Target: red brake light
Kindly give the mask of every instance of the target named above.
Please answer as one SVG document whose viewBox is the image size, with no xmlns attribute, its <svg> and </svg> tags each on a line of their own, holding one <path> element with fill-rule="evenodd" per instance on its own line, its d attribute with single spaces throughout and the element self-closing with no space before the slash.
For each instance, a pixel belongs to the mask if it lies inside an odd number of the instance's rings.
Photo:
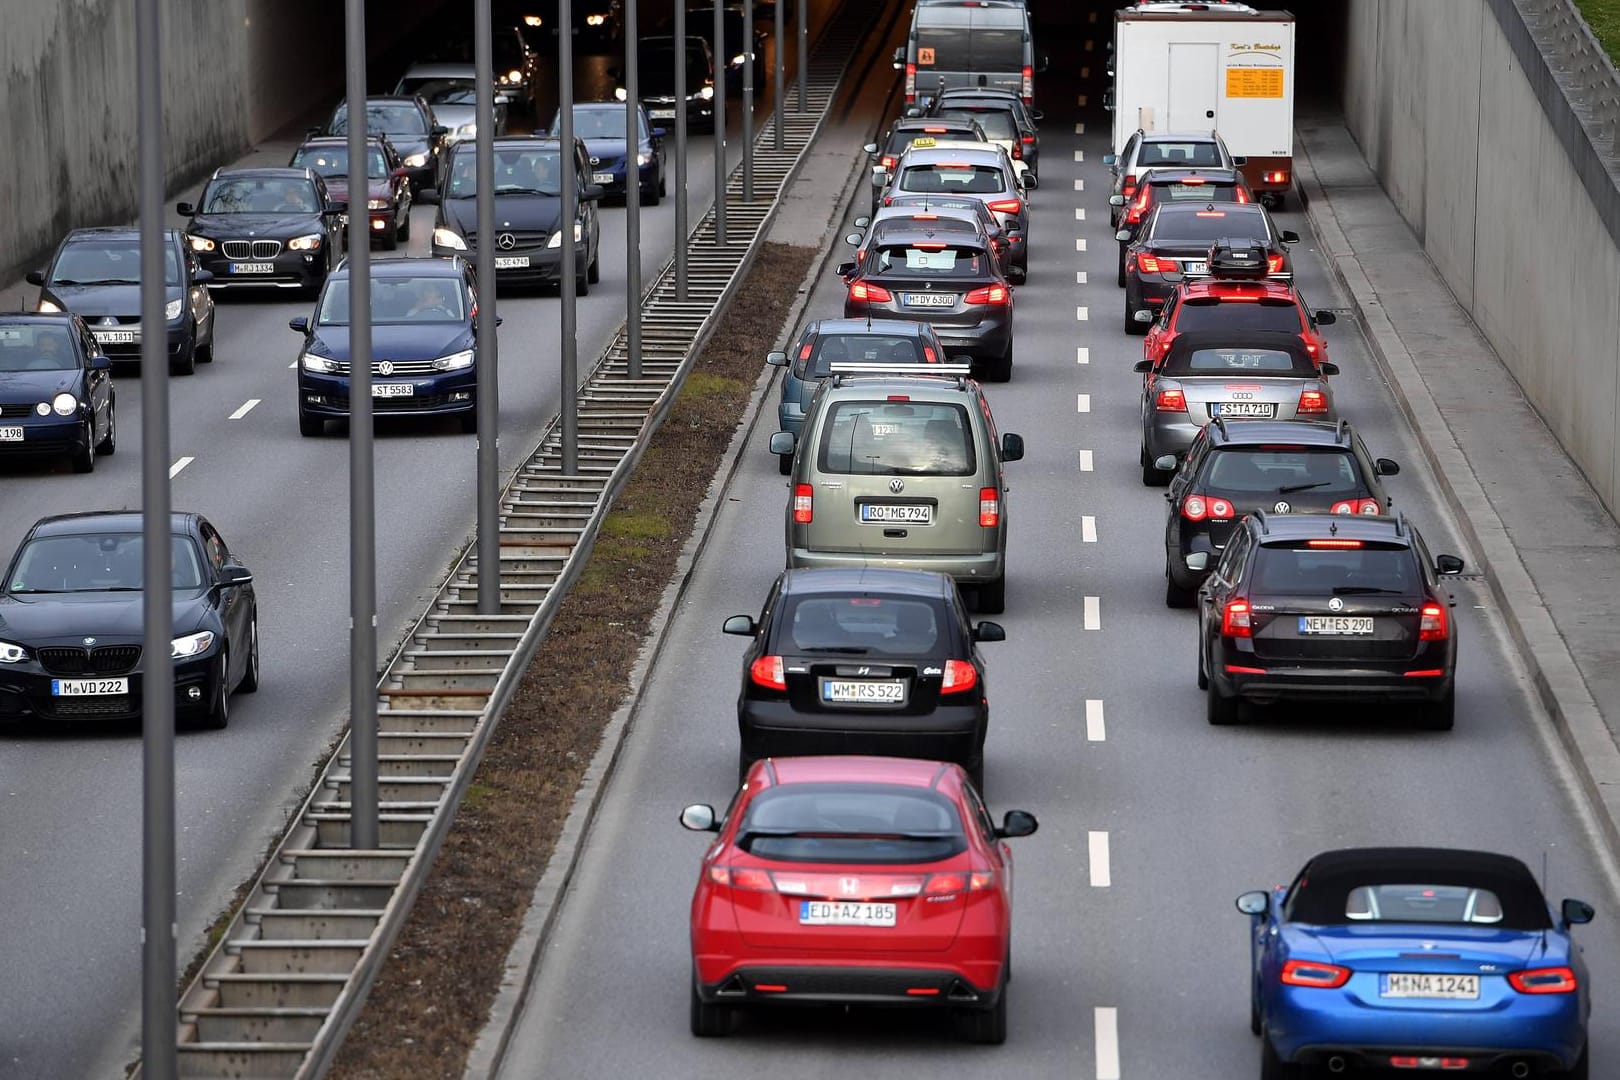
<svg viewBox="0 0 1620 1080">
<path fill-rule="evenodd" d="M 1328 404 L 1326 396 L 1322 390 L 1307 389 L 1301 391 L 1296 410 L 1298 414 L 1324 414 L 1328 412 Z"/>
<path fill-rule="evenodd" d="M 1281 974 L 1281 980 L 1284 984 L 1293 986 L 1323 988 L 1337 988 L 1343 986 L 1349 979 L 1352 972 L 1349 968 L 1337 965 L 1297 960 L 1289 960 L 1285 964 Z"/>
<path fill-rule="evenodd" d="M 1242 187 L 1235 188 L 1235 202 L 1242 204 L 1247 204 L 1250 200 L 1248 194 Z"/>
<path fill-rule="evenodd" d="M 917 68 L 914 63 L 907 63 L 905 69 L 905 98 L 908 103 L 915 103 L 916 93 L 916 74 Z"/>
<path fill-rule="evenodd" d="M 1022 71 L 1021 97 L 1026 105 L 1032 104 L 1033 95 L 1033 70 L 1031 66 L 1023 66 Z"/>
<path fill-rule="evenodd" d="M 1389 1058 L 1391 1068 L 1405 1069 L 1432 1068 L 1437 1060 L 1439 1070 L 1466 1070 L 1469 1066 L 1469 1058 L 1455 1057 L 1425 1058 L 1407 1055 L 1396 1055 Z"/>
<path fill-rule="evenodd" d="M 934 126 L 926 126 L 922 129 L 925 134 L 948 134 L 948 129 L 944 127 Z"/>
<path fill-rule="evenodd" d="M 1151 199 L 1151 185 L 1143 185 L 1136 191 L 1134 200 L 1129 204 L 1125 218 L 1126 223 L 1131 224 L 1139 223 L 1148 207 Z"/>
<path fill-rule="evenodd" d="M 1009 291 L 1005 286 L 997 284 L 972 290 L 964 296 L 964 303 L 970 304 L 1003 305 L 1010 303 L 1010 296 Z"/>
<path fill-rule="evenodd" d="M 1527 994 L 1558 994 L 1575 992 L 1578 985 L 1577 978 L 1572 969 L 1566 966 L 1534 969 L 1508 974 L 1508 980 L 1515 990 Z"/>
<path fill-rule="evenodd" d="M 1169 258 L 1144 254 L 1136 255 L 1138 270 L 1148 273 L 1177 273 L 1179 269 L 1177 260 Z"/>
<path fill-rule="evenodd" d="M 920 250 L 931 251 L 941 251 L 945 249 L 946 245 L 944 242 L 926 241 L 917 241 L 912 246 Z"/>
<path fill-rule="evenodd" d="M 930 874 L 922 894 L 935 896 L 955 894 L 966 890 L 968 884 L 966 878 L 961 873 Z"/>
<path fill-rule="evenodd" d="M 1127 174 L 1124 178 L 1122 184 L 1122 193 L 1129 196 L 1133 194 L 1137 183 L 1137 177 L 1133 174 Z"/>
<path fill-rule="evenodd" d="M 1268 254 L 1267 261 L 1268 274 L 1278 274 L 1284 271 L 1285 256 L 1281 254 Z"/>
<path fill-rule="evenodd" d="M 1008 214 L 1018 214 L 1022 208 L 1022 203 L 1018 198 L 991 201 L 987 203 L 988 209 L 996 212 Z"/>
<path fill-rule="evenodd" d="M 865 302 L 890 302 L 893 298 L 890 291 L 880 286 L 858 281 L 853 284 L 850 289 L 850 300 Z"/>
<path fill-rule="evenodd" d="M 1209 211 L 1198 211 L 1194 215 L 1202 218 L 1224 218 L 1227 214 L 1223 211 Z"/>
<path fill-rule="evenodd" d="M 1191 494 L 1184 499 L 1181 510 L 1183 516 L 1186 520 L 1197 522 L 1205 520 L 1208 516 L 1208 507 L 1202 495 Z"/>
<path fill-rule="evenodd" d="M 960 693 L 973 689 L 978 683 L 977 671 L 970 662 L 958 660 L 947 660 L 940 690 L 942 694 Z"/>
<path fill-rule="evenodd" d="M 1288 182 L 1289 174 L 1285 171 L 1280 170 L 1263 173 L 1263 182 L 1270 183 L 1284 184 Z"/>
<path fill-rule="evenodd" d="M 792 516 L 795 524 L 807 524 L 813 522 L 813 487 L 808 484 L 800 484 L 796 486 L 792 508 Z"/>
<path fill-rule="evenodd" d="M 750 677 L 755 684 L 767 688 L 782 691 L 787 689 L 785 682 L 783 658 L 777 654 L 758 657 L 750 666 Z"/>
<path fill-rule="evenodd" d="M 775 886 L 768 872 L 760 869 L 727 866 L 713 863 L 708 870 L 708 878 L 714 883 L 740 889 L 755 891 L 774 891 Z"/>
<path fill-rule="evenodd" d="M 999 525 L 999 490 L 994 487 L 981 487 L 979 501 L 979 522 L 982 527 L 991 528 Z"/>
<path fill-rule="evenodd" d="M 932 346 L 924 345 L 923 350 L 925 361 L 927 363 L 938 363 L 936 354 Z"/>
<path fill-rule="evenodd" d="M 1021 143 L 1026 144 L 1034 144 L 1037 139 L 1033 136 L 1021 136 Z"/>
<path fill-rule="evenodd" d="M 806 343 L 801 347 L 799 358 L 801 360 L 807 360 L 811 356 L 813 349 L 813 343 Z"/>
<path fill-rule="evenodd" d="M 1351 539 L 1312 539 L 1306 542 L 1309 548 L 1324 549 L 1360 549 L 1363 545 L 1362 541 Z"/>
<path fill-rule="evenodd" d="M 1445 607 L 1437 603 L 1425 603 L 1421 609 L 1419 635 L 1419 641 L 1435 641 L 1444 640 L 1449 636 L 1448 617 Z"/>
<path fill-rule="evenodd" d="M 1224 609 L 1222 620 L 1222 635 L 1229 637 L 1252 637 L 1251 612 L 1249 603 L 1243 599 L 1229 600 Z M 1284 982 L 1288 981 L 1285 971 Z"/>
<path fill-rule="evenodd" d="M 1207 181 L 1201 177 L 1187 177 L 1175 181 L 1180 185 L 1188 185 L 1195 186 L 1204 184 Z"/>
<path fill-rule="evenodd" d="M 1157 393 L 1155 403 L 1156 410 L 1166 412 L 1187 412 L 1184 392 L 1180 389 L 1160 389 Z"/>
<path fill-rule="evenodd" d="M 880 162 L 883 169 L 887 171 L 893 169 L 897 163 L 898 159 L 895 155 L 886 154 L 881 157 Z"/>
</svg>

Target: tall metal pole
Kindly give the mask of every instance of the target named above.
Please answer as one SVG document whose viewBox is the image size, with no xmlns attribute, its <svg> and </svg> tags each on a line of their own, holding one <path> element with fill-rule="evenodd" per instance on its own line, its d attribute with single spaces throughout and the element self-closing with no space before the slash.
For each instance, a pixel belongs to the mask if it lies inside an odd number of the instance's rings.
<svg viewBox="0 0 1620 1080">
<path fill-rule="evenodd" d="M 779 152 L 784 149 L 784 138 L 783 125 L 787 92 L 785 76 L 785 0 L 774 0 L 774 37 L 773 41 L 774 65 L 773 101 L 774 110 L 775 150 Z M 801 0 L 801 4 L 808 1 Z"/>
<path fill-rule="evenodd" d="M 142 1021 L 143 1073 L 154 1080 L 173 1080 L 177 1076 L 175 797 L 171 506 L 169 473 L 169 375 L 164 310 L 167 304 L 163 203 L 164 189 L 161 35 L 158 0 L 139 0 L 136 11 L 139 237 L 140 255 L 142 430 L 143 664 Z"/>
<path fill-rule="evenodd" d="M 559 281 L 561 308 L 559 323 L 561 339 L 561 386 L 562 475 L 578 475 L 578 460 L 576 279 L 574 271 L 576 260 L 573 224 L 578 218 L 577 166 L 574 150 L 574 70 L 572 12 L 572 0 L 559 0 L 559 145 L 562 198 L 560 221 L 562 236 Z"/>
<path fill-rule="evenodd" d="M 807 86 L 808 18 L 809 0 L 798 0 L 797 5 L 798 27 L 797 44 L 798 48 L 797 67 L 798 101 L 798 111 L 804 112 L 808 111 L 807 94 Z"/>
<path fill-rule="evenodd" d="M 348 157 L 352 176 L 359 167 L 358 180 L 351 180 L 347 243 L 350 302 L 349 488 L 350 502 L 350 702 L 351 810 L 350 847 L 361 851 L 379 847 L 375 547 L 374 434 L 372 399 L 372 316 L 370 296 L 369 216 L 365 208 L 366 170 L 355 163 L 365 163 L 368 153 L 366 92 L 365 0 L 347 0 L 345 35 Z"/>
<path fill-rule="evenodd" d="M 749 56 L 749 62 L 744 65 L 742 107 L 743 201 L 750 203 L 754 201 L 753 150 L 754 66 L 753 48 L 754 36 L 754 0 L 745 0 L 743 5 L 744 15 L 744 34 L 745 50 Z"/>
<path fill-rule="evenodd" d="M 629 379 L 639 379 L 642 373 L 641 340 L 640 195 L 640 172 L 636 155 L 640 140 L 639 109 L 638 0 L 624 0 L 625 29 L 626 147 L 626 344 Z M 676 71 L 675 96 L 677 116 L 686 111 L 685 86 L 680 69 L 685 51 L 685 41 L 677 35 L 674 44 Z"/>
<path fill-rule="evenodd" d="M 480 614 L 496 614 L 500 612 L 498 405 L 498 359 L 496 321 L 496 295 L 493 187 L 494 90 L 492 48 L 492 22 L 490 0 L 477 0 L 475 8 L 475 66 L 477 109 L 475 136 L 476 231 L 479 241 L 475 260 L 479 289 L 475 334 L 477 387 L 476 412 L 478 429 L 477 456 L 477 543 L 478 584 L 477 609 Z"/>
<path fill-rule="evenodd" d="M 687 249 L 688 225 L 686 148 L 688 120 L 687 111 L 684 107 L 677 107 L 675 120 L 676 201 L 674 239 L 675 254 L 676 300 L 680 304 L 688 300 L 687 280 L 689 271 L 689 257 Z M 678 44 L 686 42 L 686 0 L 674 0 L 674 36 Z M 686 50 L 679 46 L 674 52 L 676 86 L 685 87 L 687 78 Z"/>
<path fill-rule="evenodd" d="M 726 136 L 727 132 L 726 79 L 722 73 L 715 81 L 714 111 L 713 115 L 714 129 L 713 165 L 715 177 L 714 212 L 715 243 L 718 248 L 727 244 L 726 213 Z M 713 55 L 725 56 L 724 20 L 725 10 L 722 3 L 716 2 L 713 6 Z M 752 43 L 744 40 L 742 50 L 751 63 Z"/>
</svg>

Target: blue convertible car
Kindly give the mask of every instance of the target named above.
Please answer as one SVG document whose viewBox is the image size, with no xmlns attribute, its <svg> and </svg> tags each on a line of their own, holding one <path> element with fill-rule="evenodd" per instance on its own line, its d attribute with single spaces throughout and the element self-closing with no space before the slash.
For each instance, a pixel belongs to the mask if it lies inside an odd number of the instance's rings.
<svg viewBox="0 0 1620 1080">
<path fill-rule="evenodd" d="M 1313 858 L 1288 887 L 1242 894 L 1236 906 L 1251 918 L 1251 1027 L 1262 1039 L 1261 1080 L 1275 1080 L 1362 1067 L 1587 1078 L 1587 1022 L 1590 1011 L 1587 974 L 1569 927 L 1591 921 L 1594 909 L 1582 901 L 1565 899 L 1555 920 L 1534 877 L 1521 861 L 1504 855 L 1449 849 L 1371 848 L 1329 851 Z"/>
</svg>

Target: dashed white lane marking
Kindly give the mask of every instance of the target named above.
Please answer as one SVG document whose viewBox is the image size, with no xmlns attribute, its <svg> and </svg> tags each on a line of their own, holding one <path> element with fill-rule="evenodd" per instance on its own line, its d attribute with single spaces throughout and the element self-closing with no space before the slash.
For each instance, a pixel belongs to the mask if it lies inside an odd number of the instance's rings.
<svg viewBox="0 0 1620 1080">
<path fill-rule="evenodd" d="M 1092 450 L 1087 449 L 1079 451 L 1079 461 L 1081 471 L 1090 472 L 1094 470 L 1094 454 Z"/>
<path fill-rule="evenodd" d="M 1078 306 L 1076 309 L 1076 316 L 1078 321 L 1089 321 L 1089 309 L 1085 306 Z"/>
<path fill-rule="evenodd" d="M 1094 40 L 1088 38 L 1084 43 L 1084 49 L 1088 52 L 1093 51 L 1094 47 Z"/>
<path fill-rule="evenodd" d="M 1074 150 L 1074 160 L 1077 162 L 1084 162 L 1084 150 Z"/>
<path fill-rule="evenodd" d="M 297 367 L 297 361 L 296 359 L 290 363 L 289 362 L 288 368 L 293 369 Z"/>
<path fill-rule="evenodd" d="M 1080 70 L 1080 76 L 1082 79 L 1089 78 L 1089 66 L 1083 66 Z"/>
<path fill-rule="evenodd" d="M 1104 888 L 1111 886 L 1111 871 L 1109 857 L 1109 840 L 1108 833 L 1104 831 L 1091 831 L 1088 836 L 1090 884 L 1094 887 Z"/>
<path fill-rule="evenodd" d="M 1091 405 L 1090 394 L 1077 394 L 1077 411 L 1081 413 L 1089 413 Z"/>
<path fill-rule="evenodd" d="M 1099 1007 L 1094 1010 L 1094 1030 L 1096 1046 L 1096 1080 L 1120 1080 L 1119 1047 L 1117 1024 L 1117 1009 L 1112 1007 Z"/>
<path fill-rule="evenodd" d="M 1076 282 L 1080 285 L 1084 285 L 1088 283 L 1088 271 L 1076 271 Z"/>
<path fill-rule="evenodd" d="M 1088 95 L 1082 94 L 1078 96 L 1078 105 L 1082 107 L 1086 106 L 1088 102 Z"/>
<path fill-rule="evenodd" d="M 1083 629 L 1090 631 L 1100 630 L 1100 598 L 1096 596 L 1085 596 L 1083 603 Z"/>
<path fill-rule="evenodd" d="M 1080 178 L 1076 178 L 1074 181 L 1074 190 L 1079 191 L 1084 191 L 1084 180 Z"/>
<path fill-rule="evenodd" d="M 1078 221 L 1082 221 L 1086 220 L 1086 212 L 1084 208 L 1076 207 L 1075 210 L 1075 219 Z"/>
<path fill-rule="evenodd" d="M 1098 13 L 1094 10 L 1088 13 L 1088 22 L 1094 24 L 1098 21 Z"/>
<path fill-rule="evenodd" d="M 182 456 L 170 467 L 168 475 L 172 479 L 196 459 L 192 456 Z"/>
<path fill-rule="evenodd" d="M 1084 122 L 1077 122 L 1075 125 L 1075 132 L 1077 135 L 1081 135 L 1085 134 L 1085 126 Z"/>
<path fill-rule="evenodd" d="M 238 420 L 244 417 L 255 407 L 261 402 L 261 399 L 249 399 L 228 417 L 232 420 Z"/>
<path fill-rule="evenodd" d="M 1082 515 L 1082 541 L 1085 543 L 1097 543 L 1096 520 L 1094 515 Z"/>
<path fill-rule="evenodd" d="M 1077 363 L 1082 364 L 1089 364 L 1089 347 L 1081 346 L 1077 348 Z"/>
<path fill-rule="evenodd" d="M 1101 699 L 1087 699 L 1085 705 L 1087 741 L 1101 742 L 1106 740 L 1103 703 Z"/>
<path fill-rule="evenodd" d="M 1079 252 L 1087 252 L 1087 239 L 1082 237 L 1076 239 L 1076 250 Z"/>
</svg>

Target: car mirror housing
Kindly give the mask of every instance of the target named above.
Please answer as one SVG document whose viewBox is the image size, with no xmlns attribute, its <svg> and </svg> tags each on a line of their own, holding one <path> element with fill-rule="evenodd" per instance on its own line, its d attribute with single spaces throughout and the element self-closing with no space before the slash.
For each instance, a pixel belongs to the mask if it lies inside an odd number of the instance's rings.
<svg viewBox="0 0 1620 1080">
<path fill-rule="evenodd" d="M 1175 470 L 1178 466 L 1177 458 L 1172 454 L 1160 456 L 1154 460 L 1154 468 L 1161 471 L 1170 471 Z"/>
<path fill-rule="evenodd" d="M 854 219 L 852 223 L 854 228 L 861 230 L 868 228 L 871 222 L 869 217 L 862 216 Z"/>
<path fill-rule="evenodd" d="M 433 125 L 430 130 L 430 134 L 434 137 L 441 138 L 450 133 L 450 129 L 442 125 Z"/>
<path fill-rule="evenodd" d="M 390 174 L 392 178 L 402 178 L 408 176 L 408 170 L 403 166 L 399 166 L 392 170 Z"/>
<path fill-rule="evenodd" d="M 110 370 L 111 366 L 111 360 L 106 354 L 93 354 L 89 359 L 89 366 L 91 371 L 101 371 Z"/>
<path fill-rule="evenodd" d="M 37 286 L 43 286 L 44 282 L 44 275 L 42 270 L 35 269 L 27 272 L 25 276 L 25 281 L 29 284 Z"/>
<path fill-rule="evenodd" d="M 1196 571 L 1202 571 L 1208 568 L 1209 558 L 1209 552 L 1194 552 L 1187 555 L 1185 561 L 1188 569 Z"/>
<path fill-rule="evenodd" d="M 1332 362 L 1324 361 L 1319 366 L 1319 370 L 1323 375 L 1332 376 L 1340 374 L 1340 367 Z"/>
<path fill-rule="evenodd" d="M 770 351 L 765 358 L 767 364 L 771 366 L 786 366 L 787 362 L 787 354 L 783 351 Z"/>
<path fill-rule="evenodd" d="M 1400 470 L 1399 464 L 1393 460 L 1388 458 L 1378 458 L 1375 463 L 1375 470 L 1377 475 L 1383 476 L 1399 474 Z"/>
<path fill-rule="evenodd" d="M 1151 373 L 1153 369 L 1153 361 L 1145 359 L 1137 362 L 1133 365 L 1133 372 L 1144 374 Z"/>
<path fill-rule="evenodd" d="M 194 284 L 206 284 L 216 279 L 212 271 L 205 269 L 198 269 L 193 275 L 192 279 Z"/>
<path fill-rule="evenodd" d="M 582 200 L 589 201 L 598 201 L 605 195 L 605 189 L 601 186 L 593 184 L 589 184 L 584 186 L 580 196 Z"/>
<path fill-rule="evenodd" d="M 189 202 L 182 201 L 176 203 L 175 208 L 177 213 L 186 217 L 193 217 L 196 213 L 196 209 L 195 205 Z"/>
<path fill-rule="evenodd" d="M 1561 903 L 1561 917 L 1564 927 L 1589 923 L 1595 916 L 1595 909 L 1589 904 L 1578 899 L 1566 898 Z"/>
<path fill-rule="evenodd" d="M 333 201 L 322 211 L 322 215 L 326 217 L 335 217 L 343 214 L 347 212 L 348 206 L 347 202 L 337 201 Z"/>
<path fill-rule="evenodd" d="M 1034 814 L 1023 810 L 1008 810 L 1004 816 L 1002 825 L 994 831 L 998 838 L 1015 838 L 1033 835 L 1038 829 L 1038 822 Z"/>
<path fill-rule="evenodd" d="M 1030 109 L 1030 118 L 1036 121 L 1040 121 L 1044 119 L 1044 111 L 1039 109 Z"/>
<path fill-rule="evenodd" d="M 869 155 L 877 154 L 879 151 L 879 147 L 877 143 L 873 142 L 874 143 L 868 143 L 863 146 L 863 152 Z"/>
<path fill-rule="evenodd" d="M 1033 190 L 1039 187 L 1039 184 L 1037 175 L 1026 171 L 1023 175 L 1024 186 L 1029 190 Z"/>
<path fill-rule="evenodd" d="M 1110 195 L 1109 205 L 1119 207 L 1126 205 L 1127 199 L 1120 194 Z"/>
<path fill-rule="evenodd" d="M 220 585 L 230 587 L 247 585 L 253 583 L 253 575 L 247 567 L 236 564 L 232 564 L 222 567 Z"/>
<path fill-rule="evenodd" d="M 731 635 L 744 636 L 753 636 L 756 632 L 757 628 L 752 617 L 745 615 L 734 615 L 725 620 L 722 627 L 723 633 Z"/>
<path fill-rule="evenodd" d="M 851 246 L 859 246 L 863 238 L 861 233 L 857 232 L 851 232 L 844 237 L 845 243 Z"/>
<path fill-rule="evenodd" d="M 1245 166 L 1248 162 L 1247 156 L 1240 155 L 1232 157 L 1233 166 Z"/>
<path fill-rule="evenodd" d="M 1023 459 L 1025 452 L 1025 444 L 1021 435 L 1014 433 L 1004 433 L 1002 437 L 1001 450 L 1001 457 L 1004 462 L 1013 462 Z"/>
<path fill-rule="evenodd" d="M 288 323 L 289 328 L 300 333 L 309 333 L 309 319 L 304 316 L 298 316 L 290 319 Z"/>
<path fill-rule="evenodd" d="M 1263 915 L 1269 909 L 1269 896 L 1263 891 L 1249 891 L 1237 897 L 1235 902 L 1238 910 L 1246 915 L 1257 916 Z"/>
<path fill-rule="evenodd" d="M 1133 238 L 1131 232 L 1127 229 L 1119 229 L 1115 235 L 1115 239 L 1120 242 L 1129 243 Z"/>
<path fill-rule="evenodd" d="M 975 625 L 972 630 L 972 639 L 977 642 L 1001 642 L 1006 640 L 1005 630 L 999 623 L 984 621 Z"/>
<path fill-rule="evenodd" d="M 1110 166 L 1117 164 L 1117 159 L 1116 155 L 1110 153 L 1103 156 L 1103 164 Z"/>
<path fill-rule="evenodd" d="M 1332 325 L 1337 322 L 1337 318 L 1334 312 L 1324 310 L 1315 312 L 1314 319 L 1320 325 Z"/>
<path fill-rule="evenodd" d="M 769 442 L 769 452 L 776 455 L 789 455 L 795 452 L 796 446 L 796 438 L 792 432 L 778 431 L 771 436 Z"/>
<path fill-rule="evenodd" d="M 856 264 L 852 261 L 848 261 L 836 265 L 834 269 L 835 274 L 842 276 L 846 276 L 854 272 Z"/>
<path fill-rule="evenodd" d="M 1149 309 L 1143 308 L 1134 312 L 1133 316 L 1133 320 L 1138 323 L 1147 324 L 1153 322 L 1154 318 L 1153 312 Z"/>
<path fill-rule="evenodd" d="M 651 138 L 656 139 L 661 139 L 667 136 L 667 129 L 660 127 L 655 127 L 651 129 Z"/>
<path fill-rule="evenodd" d="M 1462 558 L 1451 554 L 1442 554 L 1436 557 L 1435 568 L 1437 574 L 1444 576 L 1450 576 L 1462 573 L 1466 565 Z"/>
<path fill-rule="evenodd" d="M 1298 234 L 1291 230 L 1282 230 L 1279 235 L 1280 241 L 1285 244 L 1294 244 L 1299 242 L 1300 238 Z"/>
<path fill-rule="evenodd" d="M 693 804 L 682 809 L 679 819 L 683 827 L 691 831 L 706 832 L 718 832 L 720 825 L 712 806 L 705 804 Z"/>
</svg>

